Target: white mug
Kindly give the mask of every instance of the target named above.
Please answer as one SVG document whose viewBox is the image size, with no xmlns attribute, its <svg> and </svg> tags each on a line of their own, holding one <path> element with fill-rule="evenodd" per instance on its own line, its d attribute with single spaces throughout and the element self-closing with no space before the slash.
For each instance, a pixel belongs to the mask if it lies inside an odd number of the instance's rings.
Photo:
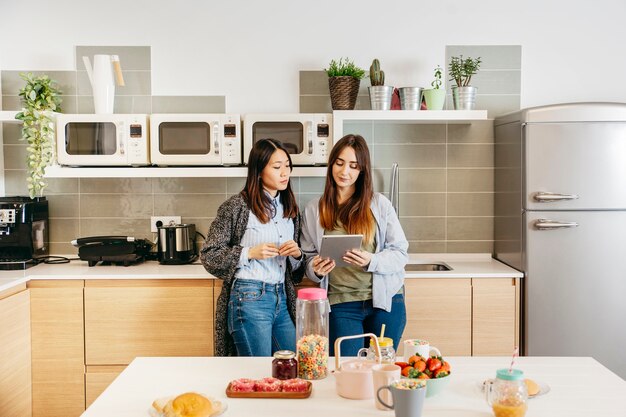
<svg viewBox="0 0 626 417">
<path fill-rule="evenodd" d="M 372 369 L 373 386 L 375 394 L 381 387 L 390 385 L 393 381 L 401 379 L 401 370 L 400 366 L 393 364 L 379 364 L 373 366 Z M 392 395 L 390 391 L 379 394 L 381 397 L 388 404 L 392 402 Z M 389 408 L 384 406 L 379 400 L 377 395 L 374 396 L 376 408 L 380 410 L 390 410 Z"/>
<path fill-rule="evenodd" d="M 404 351 L 403 355 L 406 361 L 412 356 L 417 354 L 421 356 L 426 359 L 432 356 L 441 356 L 440 352 L 435 346 L 430 346 L 429 342 L 424 340 L 418 339 L 408 339 L 404 341 Z"/>
</svg>

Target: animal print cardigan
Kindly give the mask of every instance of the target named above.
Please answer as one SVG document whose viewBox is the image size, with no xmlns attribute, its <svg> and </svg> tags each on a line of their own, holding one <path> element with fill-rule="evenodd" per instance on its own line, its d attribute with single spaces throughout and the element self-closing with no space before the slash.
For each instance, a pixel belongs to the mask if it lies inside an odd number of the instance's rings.
<svg viewBox="0 0 626 417">
<path fill-rule="evenodd" d="M 213 275 L 224 281 L 221 293 L 217 302 L 215 316 L 215 356 L 236 356 L 237 354 L 233 339 L 228 331 L 227 322 L 228 304 L 233 280 L 242 249 L 240 243 L 246 229 L 250 213 L 250 209 L 242 196 L 238 193 L 223 203 L 218 210 L 217 215 L 210 227 L 206 241 L 201 250 L 200 259 L 206 270 Z M 295 305 L 296 297 L 295 284 L 301 282 L 304 272 L 305 262 L 301 262 L 301 267 L 293 272 L 289 261 L 287 265 L 285 276 L 285 288 L 289 313 L 295 324 Z M 293 240 L 299 244 L 301 225 L 299 213 L 294 220 L 294 235 Z"/>
</svg>

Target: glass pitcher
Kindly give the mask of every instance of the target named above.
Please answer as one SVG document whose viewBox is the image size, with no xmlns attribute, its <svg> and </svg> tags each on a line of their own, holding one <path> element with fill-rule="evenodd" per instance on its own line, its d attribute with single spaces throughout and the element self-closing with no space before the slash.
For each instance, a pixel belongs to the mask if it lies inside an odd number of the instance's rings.
<svg viewBox="0 0 626 417">
<path fill-rule="evenodd" d="M 493 410 L 495 417 L 524 417 L 527 409 L 527 402 L 528 398 L 527 389 L 523 376 L 523 371 L 514 369 L 510 373 L 508 369 L 497 370 L 496 379 L 486 387 L 486 400 Z"/>
<path fill-rule="evenodd" d="M 396 359 L 396 352 L 393 343 L 393 339 L 386 337 L 378 338 L 380 348 L 381 358 L 381 363 L 393 364 Z M 373 340 L 370 339 L 370 344 L 369 348 L 362 348 L 358 351 L 357 356 L 366 358 L 368 360 L 375 361 L 377 360 L 373 344 Z"/>
</svg>

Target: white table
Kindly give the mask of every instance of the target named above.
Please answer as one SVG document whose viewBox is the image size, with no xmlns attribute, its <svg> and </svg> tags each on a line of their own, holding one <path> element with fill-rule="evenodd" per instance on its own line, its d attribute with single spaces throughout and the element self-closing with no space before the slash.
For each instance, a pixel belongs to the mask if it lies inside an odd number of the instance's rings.
<svg viewBox="0 0 626 417">
<path fill-rule="evenodd" d="M 238 399 L 225 397 L 225 388 L 230 380 L 244 377 L 261 378 L 271 375 L 271 358 L 224 358 L 214 357 L 152 358 L 142 357 L 134 360 L 85 412 L 82 417 L 132 417 L 146 416 L 153 400 L 160 397 L 175 395 L 188 391 L 200 392 L 222 399 L 227 403 L 228 409 L 224 415 L 241 417 L 254 416 L 291 417 L 295 415 L 306 417 L 394 416 L 392 412 L 380 411 L 374 407 L 373 400 L 346 400 L 336 394 L 334 376 L 313 382 L 313 392 L 309 399 L 294 400 L 276 399 Z M 551 389 L 548 394 L 529 400 L 528 417 L 553 417 L 557 416 L 578 417 L 608 416 L 626 417 L 626 382 L 591 358 L 565 358 L 521 357 L 516 360 L 516 368 L 524 370 L 526 376 L 549 385 Z M 487 417 L 492 415 L 477 384 L 495 375 L 496 369 L 508 367 L 511 358 L 501 357 L 448 357 L 452 370 L 451 380 L 446 390 L 437 396 L 427 399 L 423 413 L 424 417 Z M 331 358 L 330 367 L 335 362 Z"/>
</svg>

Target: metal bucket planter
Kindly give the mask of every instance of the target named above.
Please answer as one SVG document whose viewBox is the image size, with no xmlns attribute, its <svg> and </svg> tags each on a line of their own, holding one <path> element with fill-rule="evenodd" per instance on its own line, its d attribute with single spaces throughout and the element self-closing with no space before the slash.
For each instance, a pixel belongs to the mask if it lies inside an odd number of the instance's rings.
<svg viewBox="0 0 626 417">
<path fill-rule="evenodd" d="M 391 106 L 392 96 L 394 87 L 390 86 L 368 86 L 369 91 L 371 108 L 373 110 L 390 110 Z"/>
<path fill-rule="evenodd" d="M 422 87 L 403 87 L 398 89 L 399 93 L 401 108 L 403 110 L 418 110 L 420 109 L 422 94 Z"/>
<path fill-rule="evenodd" d="M 353 110 L 355 107 L 360 85 L 360 79 L 350 76 L 338 76 L 336 77 L 329 77 L 329 87 L 331 102 L 332 110 Z"/>
<path fill-rule="evenodd" d="M 445 102 L 446 95 L 446 91 L 443 89 L 425 89 L 422 93 L 427 109 L 428 110 L 443 110 Z"/>
<path fill-rule="evenodd" d="M 475 107 L 477 88 L 469 86 L 464 87 L 452 86 L 452 94 L 454 109 L 457 110 L 473 110 Z"/>
</svg>

